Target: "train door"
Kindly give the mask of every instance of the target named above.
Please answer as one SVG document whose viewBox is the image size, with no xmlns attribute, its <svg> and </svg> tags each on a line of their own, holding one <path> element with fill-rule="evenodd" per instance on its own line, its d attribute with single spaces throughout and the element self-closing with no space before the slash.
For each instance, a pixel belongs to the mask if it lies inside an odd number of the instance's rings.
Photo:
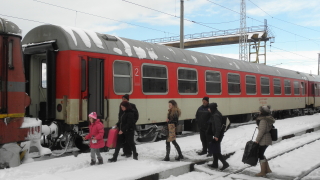
<svg viewBox="0 0 320 180">
<path fill-rule="evenodd" d="M 31 100 L 31 104 L 26 110 L 26 115 L 30 117 L 37 117 L 41 120 L 55 120 L 56 98 L 56 53 L 53 49 L 51 44 L 46 44 L 34 47 L 36 46 L 31 46 L 25 47 L 24 52 L 24 58 L 26 81 L 27 79 L 26 88 L 26 93 L 30 96 Z"/>
<path fill-rule="evenodd" d="M 89 58 L 88 63 L 88 114 L 92 112 L 96 112 L 99 119 L 103 119 L 104 117 L 104 94 L 103 96 L 104 90 L 104 61 L 103 59 Z"/>
</svg>

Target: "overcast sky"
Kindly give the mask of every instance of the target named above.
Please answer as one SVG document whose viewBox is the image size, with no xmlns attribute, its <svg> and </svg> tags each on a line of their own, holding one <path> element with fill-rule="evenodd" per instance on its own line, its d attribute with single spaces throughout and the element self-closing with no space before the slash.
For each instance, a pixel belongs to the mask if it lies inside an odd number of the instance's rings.
<svg viewBox="0 0 320 180">
<path fill-rule="evenodd" d="M 104 33 L 139 40 L 143 40 L 173 36 L 179 35 L 180 31 L 180 0 L 62 0 L 0 0 L 0 16 L 14 22 L 21 28 L 24 36 L 31 29 L 35 27 L 46 23 L 71 26 L 95 31 L 100 33 Z M 268 26 L 275 36 L 275 42 L 270 44 L 270 42 L 267 43 L 267 64 L 273 66 L 295 70 L 310 73 L 317 74 L 318 53 L 320 53 L 320 0 L 309 0 L 305 1 L 295 0 L 246 0 L 247 22 L 246 20 L 247 27 L 264 25 L 264 19 L 267 19 Z M 240 0 L 185 0 L 184 4 L 185 10 L 185 34 L 190 34 L 222 30 L 235 29 L 240 27 Z M 190 49 L 196 51 L 230 57 L 238 59 L 239 46 L 237 45 L 229 45 Z"/>
</svg>

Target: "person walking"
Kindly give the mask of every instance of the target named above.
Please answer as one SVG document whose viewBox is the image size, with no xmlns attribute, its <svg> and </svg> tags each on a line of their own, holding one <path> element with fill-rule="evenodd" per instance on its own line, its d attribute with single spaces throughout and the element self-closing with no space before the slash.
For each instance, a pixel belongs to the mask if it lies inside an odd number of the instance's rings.
<svg viewBox="0 0 320 180">
<path fill-rule="evenodd" d="M 213 163 L 210 165 L 209 166 L 213 168 L 218 168 L 218 160 L 220 160 L 222 162 L 223 166 L 220 170 L 222 171 L 227 168 L 229 167 L 229 165 L 224 158 L 221 153 L 221 143 L 224 135 L 223 124 L 223 119 L 222 115 L 218 109 L 217 110 L 218 105 L 215 103 L 210 103 L 209 106 L 209 111 L 211 112 L 211 116 L 208 128 L 207 134 L 212 137 L 210 146 L 211 145 L 213 156 Z"/>
<path fill-rule="evenodd" d="M 202 143 L 202 151 L 197 153 L 199 154 L 197 155 L 202 155 L 207 154 L 208 150 L 208 145 L 210 141 L 210 138 L 208 137 L 206 132 L 208 127 L 208 123 L 210 119 L 211 115 L 211 114 L 208 109 L 209 109 L 209 97 L 203 97 L 202 102 L 202 104 L 198 109 L 196 113 L 196 119 L 200 132 L 200 139 Z M 208 157 L 212 156 L 212 153 L 210 153 L 206 156 Z"/>
<path fill-rule="evenodd" d="M 95 165 L 96 163 L 96 156 L 97 154 L 98 163 L 99 165 L 104 163 L 101 155 L 100 152 L 100 148 L 103 148 L 105 145 L 103 137 L 104 133 L 104 127 L 99 118 L 98 120 L 96 112 L 93 112 L 88 115 L 89 119 L 89 134 L 82 138 L 85 140 L 89 139 L 90 140 L 91 156 L 91 161 L 90 165 Z"/>
<path fill-rule="evenodd" d="M 258 134 L 256 138 L 255 142 L 259 144 L 259 158 L 261 171 L 257 174 L 254 176 L 260 177 L 264 177 L 267 173 L 271 173 L 272 172 L 270 168 L 267 160 L 264 154 L 266 150 L 269 145 L 272 145 L 272 141 L 270 132 L 269 132 L 272 128 L 273 124 L 275 123 L 275 119 L 271 116 L 271 113 L 270 106 L 261 106 L 259 107 L 260 115 L 257 117 L 256 122 L 258 126 Z"/>
<path fill-rule="evenodd" d="M 132 108 L 129 102 L 125 101 L 124 100 L 121 104 L 121 108 L 124 112 L 121 116 L 116 126 L 119 130 L 118 136 L 117 143 L 114 154 L 113 153 L 113 158 L 108 159 L 109 162 L 116 162 L 121 147 L 124 142 L 128 143 L 128 144 L 133 152 L 133 159 L 138 160 L 138 153 L 137 153 L 134 141 L 134 137 L 135 123 L 134 114 L 132 110 Z"/>
<path fill-rule="evenodd" d="M 170 161 L 170 156 L 169 158 L 170 152 L 170 147 L 171 149 L 170 142 L 175 146 L 175 147 L 178 153 L 178 157 L 175 158 L 175 160 L 180 161 L 178 160 L 184 159 L 180 147 L 176 141 L 176 129 L 178 122 L 178 120 L 181 114 L 181 110 L 179 109 L 177 104 L 175 100 L 170 100 L 169 103 L 169 107 L 167 116 L 167 120 L 166 120 L 168 128 L 168 134 L 166 142 L 166 155 L 163 161 Z"/>
<path fill-rule="evenodd" d="M 135 104 L 131 103 L 129 101 L 129 96 L 128 94 L 124 94 L 126 95 L 122 96 L 122 102 L 125 101 L 129 102 L 130 106 L 131 106 L 132 110 L 134 114 L 135 125 L 139 118 L 139 114 L 138 109 L 137 109 Z M 123 154 L 120 156 L 126 156 L 128 158 L 132 156 L 132 151 L 128 143 L 124 142 L 123 145 Z M 118 120 L 118 122 L 120 118 L 124 112 L 121 108 L 121 104 L 119 107 Z"/>
</svg>

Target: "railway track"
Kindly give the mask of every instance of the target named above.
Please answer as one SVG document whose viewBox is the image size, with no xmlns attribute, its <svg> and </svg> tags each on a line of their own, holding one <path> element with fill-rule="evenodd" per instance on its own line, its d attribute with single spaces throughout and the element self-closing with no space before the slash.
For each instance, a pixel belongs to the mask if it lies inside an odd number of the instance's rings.
<svg viewBox="0 0 320 180">
<path fill-rule="evenodd" d="M 267 158 L 268 161 L 270 161 L 274 159 L 287 153 L 291 152 L 300 148 L 304 146 L 308 145 L 317 141 L 320 140 L 320 138 L 316 138 L 318 139 L 311 140 L 299 145 L 300 146 L 293 147 L 289 149 L 288 149 L 270 157 L 271 158 Z M 307 171 L 302 172 L 298 177 L 294 178 L 294 180 L 300 180 L 305 177 L 313 171 L 320 167 L 320 163 L 318 163 L 318 164 L 314 166 Z M 233 174 L 237 174 L 241 173 L 242 174 L 247 174 L 245 173 L 244 173 L 246 169 L 253 167 L 249 165 L 246 166 L 242 168 L 228 173 L 222 176 L 223 177 L 227 177 Z M 291 179 L 293 178 L 287 177 L 282 177 L 281 178 L 287 179 Z"/>
</svg>

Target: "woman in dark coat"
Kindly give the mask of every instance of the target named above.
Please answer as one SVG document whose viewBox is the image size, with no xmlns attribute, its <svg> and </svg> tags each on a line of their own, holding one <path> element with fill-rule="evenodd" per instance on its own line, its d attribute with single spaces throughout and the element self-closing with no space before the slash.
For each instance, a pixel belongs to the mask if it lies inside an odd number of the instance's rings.
<svg viewBox="0 0 320 180">
<path fill-rule="evenodd" d="M 222 118 L 223 118 L 221 113 L 218 111 L 216 103 L 210 103 L 209 106 L 209 110 L 211 113 L 211 118 L 209 124 L 207 133 L 209 138 L 210 135 L 211 137 L 213 136 L 211 144 L 212 148 L 213 160 L 213 164 L 208 166 L 210 166 L 213 168 L 218 168 L 218 160 L 219 160 L 223 163 L 223 167 L 220 169 L 221 171 L 229 167 L 229 165 L 224 158 L 221 153 L 221 142 L 223 138 L 224 134 Z"/>
<path fill-rule="evenodd" d="M 178 153 L 178 157 L 174 158 L 179 161 L 179 160 L 184 158 L 181 151 L 180 147 L 176 141 L 176 128 L 178 123 L 178 119 L 181 114 L 181 112 L 176 102 L 177 101 L 171 100 L 169 102 L 169 108 L 168 112 L 167 117 L 168 132 L 168 136 L 166 142 L 166 155 L 163 161 L 170 161 L 169 154 L 170 156 L 170 141 L 174 145 Z"/>
<path fill-rule="evenodd" d="M 121 108 L 124 112 L 119 119 L 118 123 L 116 125 L 117 128 L 119 128 L 118 138 L 117 141 L 117 145 L 115 151 L 113 155 L 113 158 L 107 160 L 110 162 L 116 162 L 121 146 L 124 142 L 128 143 L 128 144 L 131 148 L 133 152 L 133 159 L 138 160 L 138 154 L 136 151 L 136 149 L 134 141 L 134 137 L 135 123 L 134 112 L 133 112 L 129 102 L 125 101 L 123 101 L 120 106 L 121 106 Z"/>
<path fill-rule="evenodd" d="M 273 124 L 275 123 L 275 119 L 271 116 L 271 113 L 270 106 L 262 106 L 259 108 L 260 114 L 257 118 L 256 121 L 259 131 L 255 142 L 260 144 L 259 145 L 259 156 L 261 171 L 260 173 L 256 174 L 256 176 L 261 177 L 265 176 L 267 173 L 271 173 L 272 172 L 270 168 L 267 160 L 264 154 L 266 150 L 269 145 L 272 145 L 272 141 L 270 132 L 269 132 L 272 128 Z"/>
</svg>

